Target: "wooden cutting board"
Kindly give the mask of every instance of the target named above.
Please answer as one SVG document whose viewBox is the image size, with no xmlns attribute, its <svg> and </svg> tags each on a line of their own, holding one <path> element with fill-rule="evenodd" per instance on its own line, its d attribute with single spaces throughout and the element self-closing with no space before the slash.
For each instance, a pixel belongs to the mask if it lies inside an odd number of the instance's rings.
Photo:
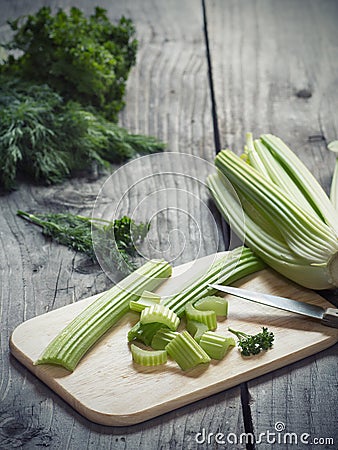
<svg viewBox="0 0 338 450">
<path fill-rule="evenodd" d="M 271 350 L 249 358 L 242 357 L 237 349 L 232 349 L 222 361 L 213 361 L 206 367 L 201 366 L 185 373 L 172 361 L 157 368 L 145 368 L 133 363 L 126 336 L 129 329 L 138 319 L 137 313 L 129 313 L 95 345 L 72 374 L 60 367 L 46 365 L 34 366 L 33 363 L 56 334 L 97 296 L 85 299 L 26 321 L 17 327 L 11 337 L 10 348 L 16 358 L 82 415 L 92 421 L 106 425 L 122 426 L 138 423 L 236 385 L 309 356 L 334 344 L 338 339 L 338 330 L 326 327 L 313 320 L 227 295 L 229 302 L 229 317 L 218 325 L 218 332 L 228 334 L 228 326 L 250 333 L 258 333 L 263 325 L 275 333 L 275 344 Z M 283 296 L 325 307 L 333 306 L 316 293 L 293 284 L 270 270 L 264 270 L 235 284 L 249 289 Z M 210 264 L 210 258 L 206 257 L 198 260 L 198 264 L 187 263 L 174 269 L 172 278 L 165 282 L 157 291 L 163 295 L 175 292 L 197 277 Z"/>
</svg>

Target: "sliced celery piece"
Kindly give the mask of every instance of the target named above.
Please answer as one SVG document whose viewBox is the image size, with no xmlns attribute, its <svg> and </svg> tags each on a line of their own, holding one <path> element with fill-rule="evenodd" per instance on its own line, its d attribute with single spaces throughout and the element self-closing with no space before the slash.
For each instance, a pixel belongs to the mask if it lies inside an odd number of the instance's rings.
<svg viewBox="0 0 338 450">
<path fill-rule="evenodd" d="M 192 337 L 186 330 L 177 335 L 166 347 L 167 354 L 172 357 L 184 371 L 188 370 L 200 364 L 210 362 L 210 358 L 208 355 Z"/>
<path fill-rule="evenodd" d="M 235 339 L 231 337 L 227 337 L 212 331 L 206 331 L 202 336 L 199 342 L 200 345 L 210 357 L 210 358 L 219 360 L 223 359 L 223 358 L 230 348 L 236 345 Z"/>
<path fill-rule="evenodd" d="M 35 364 L 55 364 L 60 365 L 71 371 L 73 371 L 80 360 L 84 355 L 104 333 L 110 329 L 125 313 L 129 311 L 129 301 L 138 299 L 145 289 L 154 289 L 170 276 L 172 270 L 170 265 L 164 261 L 150 261 L 145 264 L 95 300 L 68 324 L 52 341 L 43 352 Z"/>
<path fill-rule="evenodd" d="M 228 311 L 228 301 L 224 298 L 216 296 L 208 296 L 201 299 L 194 303 L 194 307 L 197 309 L 201 311 L 210 311 L 208 310 L 214 311 L 217 316 L 220 316 L 227 317 Z"/>
<path fill-rule="evenodd" d="M 146 350 L 139 347 L 134 344 L 131 344 L 131 351 L 134 362 L 141 365 L 146 366 L 155 366 L 163 364 L 167 362 L 167 352 L 164 350 Z"/>
<path fill-rule="evenodd" d="M 169 342 L 176 337 L 178 333 L 174 331 L 169 330 L 168 328 L 160 328 L 162 329 L 158 330 L 152 339 L 151 343 L 151 347 L 155 350 L 164 350 Z"/>
<path fill-rule="evenodd" d="M 172 297 L 163 299 L 161 302 L 171 309 L 180 317 L 184 314 L 185 307 L 189 302 L 196 301 L 206 296 L 216 293 L 216 290 L 210 287 L 209 284 L 230 284 L 247 275 L 251 274 L 264 268 L 265 264 L 250 249 L 243 247 L 239 247 L 227 253 L 212 264 L 206 273 L 195 281 L 187 288 L 182 290 Z M 151 324 L 143 325 L 138 321 L 128 333 L 128 340 L 139 339 L 147 345 L 150 345 L 152 338 L 157 331 L 162 327 L 161 324 Z"/>
<path fill-rule="evenodd" d="M 166 326 L 170 329 L 174 331 L 176 330 L 180 322 L 179 317 L 171 310 L 167 307 L 163 305 L 158 305 L 156 304 L 144 309 L 141 314 L 140 322 L 141 324 L 158 323 L 162 324 Z"/>
<path fill-rule="evenodd" d="M 208 328 L 210 330 L 215 330 L 217 327 L 217 320 L 215 311 L 210 310 L 202 311 L 198 310 L 200 309 L 196 309 L 192 303 L 191 303 L 186 306 L 185 312 L 187 320 L 192 320 L 198 322 L 204 323 Z"/>
<path fill-rule="evenodd" d="M 188 320 L 186 326 L 187 331 L 191 334 L 196 341 L 199 342 L 201 337 L 205 332 L 209 330 L 208 326 L 205 323 L 199 322 L 192 320 Z"/>
<path fill-rule="evenodd" d="M 138 312 L 142 312 L 146 307 L 149 307 L 155 304 L 159 304 L 162 298 L 158 295 L 149 291 L 144 291 L 138 301 L 131 300 L 129 305 L 131 310 Z"/>
</svg>

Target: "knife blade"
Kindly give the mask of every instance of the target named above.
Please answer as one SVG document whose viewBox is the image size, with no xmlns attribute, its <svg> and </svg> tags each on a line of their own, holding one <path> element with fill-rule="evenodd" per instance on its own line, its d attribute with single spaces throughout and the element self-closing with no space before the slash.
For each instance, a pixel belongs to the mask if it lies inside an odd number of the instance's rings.
<svg viewBox="0 0 338 450">
<path fill-rule="evenodd" d="M 319 320 L 325 325 L 331 327 L 338 328 L 338 309 L 330 308 L 325 309 L 319 306 L 287 298 L 248 290 L 234 287 L 214 284 L 210 284 L 209 286 L 216 290 L 248 300 L 279 309 L 291 312 Z"/>
</svg>

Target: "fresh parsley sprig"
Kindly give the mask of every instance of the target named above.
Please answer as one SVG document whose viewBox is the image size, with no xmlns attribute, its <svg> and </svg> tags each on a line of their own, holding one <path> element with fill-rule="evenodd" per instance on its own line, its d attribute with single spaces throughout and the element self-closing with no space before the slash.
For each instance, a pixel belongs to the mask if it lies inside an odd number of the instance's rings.
<svg viewBox="0 0 338 450">
<path fill-rule="evenodd" d="M 22 54 L 18 58 L 11 55 L 1 68 L 2 72 L 32 81 L 38 84 L 48 83 L 50 87 L 59 93 L 67 100 L 72 99 L 86 106 L 90 105 L 96 108 L 110 120 L 117 121 L 117 115 L 124 105 L 123 99 L 125 91 L 126 81 L 131 68 L 135 63 L 138 43 L 135 37 L 135 28 L 131 20 L 124 17 L 120 19 L 116 25 L 109 20 L 105 9 L 96 7 L 94 13 L 87 18 L 79 8 L 72 7 L 68 14 L 60 9 L 53 15 L 50 7 L 42 7 L 35 14 L 24 16 L 8 22 L 13 32 L 12 38 L 4 47 L 10 50 L 21 50 Z"/>
<path fill-rule="evenodd" d="M 241 349 L 242 356 L 247 356 L 259 354 L 263 350 L 265 351 L 272 347 L 274 339 L 274 334 L 268 331 L 268 328 L 262 326 L 262 332 L 254 335 L 250 335 L 246 333 L 239 331 L 233 330 L 232 328 L 228 328 L 229 331 L 237 336 L 238 340 L 238 345 Z"/>
</svg>

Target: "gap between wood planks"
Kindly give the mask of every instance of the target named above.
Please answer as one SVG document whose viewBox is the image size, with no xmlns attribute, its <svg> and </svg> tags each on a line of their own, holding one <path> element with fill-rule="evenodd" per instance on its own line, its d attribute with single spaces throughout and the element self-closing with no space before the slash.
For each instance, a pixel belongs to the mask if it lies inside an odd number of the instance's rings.
<svg viewBox="0 0 338 450">
<path fill-rule="evenodd" d="M 201 0 L 202 4 L 204 34 L 206 50 L 208 73 L 208 77 L 211 101 L 212 109 L 212 117 L 214 138 L 215 152 L 216 154 L 220 152 L 221 148 L 221 142 L 220 138 L 217 113 L 217 109 L 214 86 L 210 47 L 209 45 L 208 24 L 206 10 L 205 0 Z M 254 436 L 254 431 L 250 401 L 250 395 L 247 383 L 243 383 L 240 385 L 241 401 L 245 433 L 250 433 L 250 435 Z M 221 217 L 222 225 L 222 236 L 226 247 L 229 245 L 228 238 L 230 236 L 228 224 Z M 247 450 L 255 450 L 255 445 L 252 443 L 247 443 L 246 446 Z"/>
</svg>

